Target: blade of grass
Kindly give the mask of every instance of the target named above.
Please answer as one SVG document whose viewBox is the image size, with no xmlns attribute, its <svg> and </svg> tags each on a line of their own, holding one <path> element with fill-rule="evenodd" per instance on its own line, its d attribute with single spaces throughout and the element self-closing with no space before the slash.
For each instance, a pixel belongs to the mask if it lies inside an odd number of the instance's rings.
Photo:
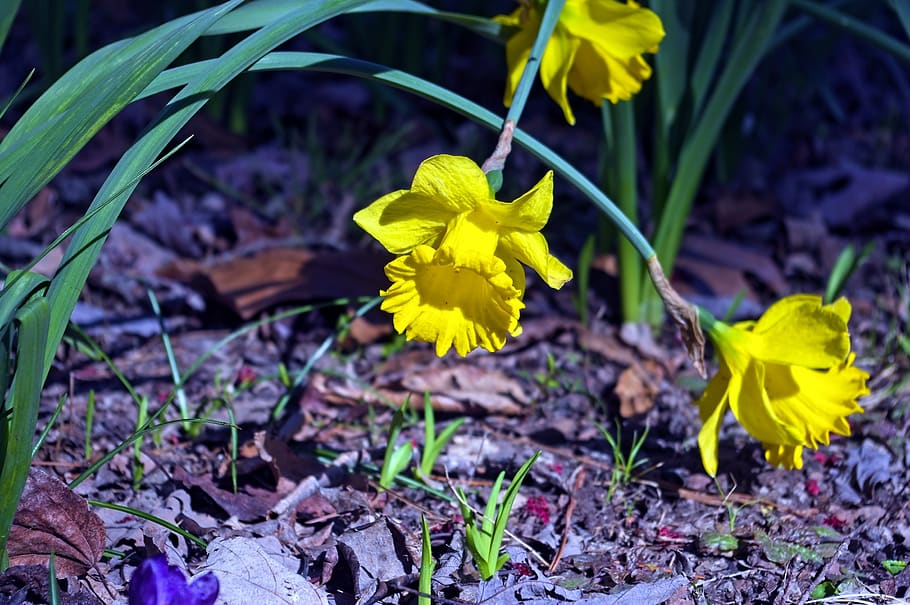
<svg viewBox="0 0 910 605">
<path fill-rule="evenodd" d="M 2 50 L 3 45 L 7 37 L 9 30 L 21 4 L 21 0 L 5 0 L 4 2 L 0 2 L 0 50 Z"/>
<path fill-rule="evenodd" d="M 421 534 L 422 540 L 421 563 L 419 573 L 418 592 L 418 605 L 431 605 L 432 601 L 432 576 L 435 565 L 433 558 L 431 544 L 431 539 L 426 518 L 423 514 L 421 517 Z"/>
<path fill-rule="evenodd" d="M 605 129 L 612 133 L 613 142 L 607 146 L 613 153 L 607 159 L 607 166 L 605 173 L 608 179 L 604 188 L 617 203 L 631 225 L 638 225 L 636 141 L 634 106 L 632 102 L 621 102 L 614 105 L 603 103 L 602 108 L 602 116 L 604 123 L 610 122 L 610 127 Z M 618 244 L 618 256 L 621 286 L 621 300 L 623 321 L 641 322 L 640 292 L 643 269 L 642 259 L 630 240 L 626 238 L 620 238 Z"/>
<path fill-rule="evenodd" d="M 32 449 L 32 460 L 37 454 L 37 453 L 43 445 L 47 437 L 57 420 L 67 399 L 67 394 L 64 393 L 60 398 L 56 407 L 52 415 L 45 424 L 38 438 L 35 442 Z"/>
<path fill-rule="evenodd" d="M 670 152 L 672 135 L 678 116 L 678 112 L 686 90 L 686 75 L 688 71 L 688 56 L 691 34 L 683 24 L 691 22 L 691 14 L 695 5 L 688 3 L 679 3 L 674 0 L 658 0 L 649 6 L 658 14 L 665 25 L 666 35 L 660 45 L 660 51 L 655 55 L 656 85 L 656 93 L 655 98 L 658 109 L 655 116 L 654 135 L 654 165 L 652 171 L 653 195 L 652 193 L 653 216 L 659 216 L 663 209 L 662 205 L 672 177 Z M 680 11 L 686 11 L 685 15 L 680 15 Z"/>
<path fill-rule="evenodd" d="M 122 451 L 140 439 L 173 424 L 183 424 L 183 420 L 179 419 L 153 424 L 161 416 L 168 406 L 164 405 L 150 416 L 142 428 L 123 440 L 98 460 L 93 463 L 68 484 L 69 489 L 73 489 L 79 485 Z M 232 426 L 227 422 L 210 419 L 198 419 L 194 418 L 188 422 L 211 424 L 219 426 Z"/>
<path fill-rule="evenodd" d="M 16 90 L 9 98 L 4 105 L 2 109 L 0 109 L 0 119 L 4 116 L 14 102 L 20 95 L 34 75 L 35 73 L 35 69 L 31 69 L 23 81 Z"/>
<path fill-rule="evenodd" d="M 710 22 L 696 59 L 693 65 L 690 83 L 693 102 L 692 116 L 699 116 L 707 96 L 707 92 L 711 83 L 714 79 L 717 67 L 724 50 L 724 43 L 727 37 L 736 3 L 732 2 L 723 2 L 711 8 Z"/>
<path fill-rule="evenodd" d="M 208 543 L 179 526 L 159 517 L 132 507 L 92 499 L 88 499 L 87 503 L 91 506 L 113 510 L 129 514 L 146 520 L 156 524 L 194 543 L 203 549 L 208 548 Z"/>
<path fill-rule="evenodd" d="M 182 384 L 182 379 L 175 353 L 173 349 L 168 331 L 163 318 L 158 300 L 153 291 L 149 288 L 147 294 L 154 314 L 158 322 L 161 334 L 162 343 L 171 373 L 180 415 L 183 420 L 187 420 L 190 416 L 186 394 L 182 386 L 177 386 Z M 185 424 L 184 430 L 189 433 L 189 424 Z"/>
<path fill-rule="evenodd" d="M 910 3 L 908 3 L 904 0 L 888 0 L 888 4 L 897 14 L 906 34 L 910 37 Z"/>
<path fill-rule="evenodd" d="M 56 575 L 56 556 L 54 551 L 52 550 L 49 557 L 48 566 L 49 600 L 49 605 L 59 605 L 60 601 L 60 593 L 59 586 Z"/>
</svg>

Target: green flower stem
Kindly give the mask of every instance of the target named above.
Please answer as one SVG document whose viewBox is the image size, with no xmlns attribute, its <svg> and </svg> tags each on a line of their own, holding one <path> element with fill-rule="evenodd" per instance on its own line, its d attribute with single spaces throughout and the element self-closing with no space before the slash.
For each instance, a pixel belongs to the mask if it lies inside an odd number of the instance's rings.
<svg viewBox="0 0 910 605">
<path fill-rule="evenodd" d="M 720 323 L 709 311 L 698 305 L 694 305 L 698 314 L 700 324 L 705 333 L 709 335 L 713 332 L 715 324 Z"/>
<path fill-rule="evenodd" d="M 519 83 L 513 96 L 512 103 L 506 117 L 506 122 L 512 121 L 516 126 L 523 111 L 535 78 L 539 70 L 541 59 L 553 31 L 558 23 L 559 17 L 566 0 L 549 0 L 543 13 L 540 27 L 521 76 Z"/>
<path fill-rule="evenodd" d="M 905 62 L 910 64 L 910 46 L 859 20 L 845 13 L 809 0 L 790 0 L 793 6 L 817 18 L 842 29 L 874 45 Z"/>
<path fill-rule="evenodd" d="M 608 158 L 607 173 L 609 180 L 605 185 L 625 215 L 632 224 L 637 226 L 637 180 L 634 105 L 630 102 L 621 102 L 614 105 L 602 103 L 602 117 L 614 140 L 614 144 L 610 146 L 616 155 Z M 623 318 L 627 321 L 641 321 L 641 299 L 642 263 L 635 248 L 627 238 L 622 238 L 618 243 L 618 255 L 621 286 L 621 301 Z"/>
</svg>

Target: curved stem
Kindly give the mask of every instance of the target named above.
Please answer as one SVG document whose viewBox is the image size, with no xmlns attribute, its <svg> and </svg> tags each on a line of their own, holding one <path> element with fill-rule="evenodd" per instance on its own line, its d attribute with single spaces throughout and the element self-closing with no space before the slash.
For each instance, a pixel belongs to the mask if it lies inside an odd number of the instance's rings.
<svg viewBox="0 0 910 605">
<path fill-rule="evenodd" d="M 544 11 L 539 29 L 512 100 L 505 122 L 513 122 L 516 126 L 524 109 L 535 78 L 539 70 L 541 59 L 564 6 L 566 0 L 549 0 Z"/>
<path fill-rule="evenodd" d="M 331 54 L 300 52 L 272 52 L 250 67 L 251 71 L 309 70 L 344 74 L 381 82 L 409 92 L 435 102 L 495 131 L 501 127 L 501 118 L 483 107 L 447 89 L 407 73 L 369 62 Z M 514 140 L 547 165 L 587 197 L 613 221 L 621 233 L 628 238 L 643 259 L 648 260 L 656 254 L 646 238 L 610 198 L 572 165 L 534 137 L 519 129 L 515 129 Z M 210 69 L 210 61 L 203 61 L 166 70 L 136 98 L 144 98 L 171 88 L 182 86 L 198 73 Z"/>
</svg>

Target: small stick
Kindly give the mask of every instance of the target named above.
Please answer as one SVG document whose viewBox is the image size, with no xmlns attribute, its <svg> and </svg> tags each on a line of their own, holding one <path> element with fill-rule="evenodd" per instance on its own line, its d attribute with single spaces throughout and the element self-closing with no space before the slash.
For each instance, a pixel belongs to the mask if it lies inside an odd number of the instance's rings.
<svg viewBox="0 0 910 605">
<path fill-rule="evenodd" d="M 564 520 L 564 527 L 559 548 L 548 568 L 548 573 L 553 574 L 561 559 L 567 545 L 572 516 L 577 503 L 575 494 L 581 487 L 586 477 L 586 470 L 584 466 L 579 466 L 575 472 L 575 476 L 571 492 L 569 501 L 567 505 Z"/>
</svg>

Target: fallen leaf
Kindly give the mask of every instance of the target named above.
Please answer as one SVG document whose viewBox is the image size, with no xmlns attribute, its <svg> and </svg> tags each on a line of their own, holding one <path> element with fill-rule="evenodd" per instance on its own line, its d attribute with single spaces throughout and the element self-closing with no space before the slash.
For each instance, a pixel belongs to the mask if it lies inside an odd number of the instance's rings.
<svg viewBox="0 0 910 605">
<path fill-rule="evenodd" d="M 172 263 L 160 271 L 159 275 L 188 283 L 232 310 L 242 319 L 247 320 L 274 306 L 337 298 L 375 295 L 387 284 L 382 267 L 388 260 L 382 255 L 361 251 L 330 252 L 318 253 L 298 248 L 275 248 L 263 249 L 249 256 L 238 257 L 208 265 L 183 261 Z"/>
<path fill-rule="evenodd" d="M 225 539 L 218 538 L 209 544 L 207 563 L 198 569 L 194 578 L 208 572 L 214 572 L 219 581 L 220 587 L 218 603 L 222 605 L 327 605 L 328 601 L 324 590 L 317 588 L 304 577 L 290 570 L 254 540 L 249 538 L 237 537 Z"/>
<path fill-rule="evenodd" d="M 350 337 L 357 343 L 361 345 L 365 345 L 370 344 L 393 333 L 393 327 L 391 323 L 387 321 L 380 323 L 375 323 L 364 317 L 355 317 L 350 323 L 348 332 Z"/>
<path fill-rule="evenodd" d="M 248 522 L 264 518 L 269 510 L 281 499 L 281 494 L 264 489 L 247 486 L 237 493 L 222 489 L 216 485 L 208 474 L 198 475 L 191 475 L 179 465 L 174 468 L 174 479 L 182 484 L 188 489 L 194 487 L 199 488 L 227 513 L 241 521 Z"/>
<path fill-rule="evenodd" d="M 593 332 L 587 329 L 581 329 L 579 336 L 579 343 L 582 349 L 593 352 L 598 354 L 608 361 L 624 365 L 631 365 L 637 362 L 638 356 L 631 347 L 625 344 L 618 339 L 612 331 L 604 332 Z"/>
<path fill-rule="evenodd" d="M 869 493 L 877 485 L 890 483 L 894 476 L 890 469 L 892 455 L 886 447 L 870 439 L 865 439 L 860 446 L 849 450 L 845 464 L 848 468 L 852 468 L 858 486 L 865 492 Z"/>
<path fill-rule="evenodd" d="M 7 234 L 11 237 L 25 239 L 31 238 L 52 227 L 54 219 L 60 214 L 57 208 L 58 193 L 50 187 L 43 187 L 35 196 L 21 211 L 12 218 L 6 228 Z"/>
<path fill-rule="evenodd" d="M 664 375 L 664 368 L 653 360 L 644 360 L 640 363 L 635 363 L 621 372 L 613 391 L 620 400 L 620 415 L 625 418 L 645 413 L 653 407 L 655 399 L 660 390 L 660 385 Z"/>
<path fill-rule="evenodd" d="M 829 225 L 837 227 L 847 227 L 860 218 L 861 213 L 868 211 L 871 207 L 884 202 L 903 191 L 910 185 L 910 177 L 905 170 L 898 171 L 885 169 L 867 168 L 851 162 L 843 162 L 840 166 L 815 175 L 819 177 L 828 176 L 830 180 L 825 185 L 834 190 L 820 198 L 820 208 L 822 216 Z"/>
<path fill-rule="evenodd" d="M 787 281 L 783 274 L 767 253 L 750 246 L 700 235 L 686 235 L 679 260 L 683 262 L 683 257 L 706 261 L 713 270 L 723 267 L 737 270 L 755 277 L 778 296 L 782 295 L 788 291 Z M 698 274 L 707 283 L 711 281 L 710 271 Z"/>
<path fill-rule="evenodd" d="M 50 602 L 50 586 L 47 567 L 43 565 L 21 565 L 11 567 L 0 574 L 0 602 L 9 605 L 35 602 L 30 599 L 41 597 L 41 602 Z M 59 591 L 59 605 L 101 605 L 101 601 L 80 585 L 78 592 Z"/>
<path fill-rule="evenodd" d="M 521 414 L 532 399 L 521 382 L 500 371 L 474 366 L 468 363 L 458 363 L 450 367 L 439 367 L 436 363 L 394 378 L 385 372 L 379 377 L 374 385 L 366 387 L 360 382 L 333 378 L 318 373 L 313 375 L 310 383 L 320 398 L 329 403 L 347 405 L 364 403 L 398 407 L 408 401 L 416 409 L 422 409 L 424 392 L 429 391 L 432 408 L 440 412 L 464 415 L 483 415 L 488 414 L 515 415 Z"/>
<path fill-rule="evenodd" d="M 406 538 L 401 529 L 389 520 L 380 520 L 354 531 L 345 532 L 337 538 L 339 556 L 347 563 L 347 570 L 351 573 L 356 595 L 362 598 L 364 594 L 371 595 L 375 592 L 380 582 L 400 578 L 414 570 L 414 561 L 405 547 Z M 338 571 L 342 566 L 335 566 Z"/>
<path fill-rule="evenodd" d="M 39 468 L 31 468 L 9 535 L 8 552 L 11 565 L 47 565 L 51 551 L 56 554 L 57 577 L 80 576 L 100 560 L 105 544 L 105 530 L 100 518 L 90 510 L 85 500 L 73 492 L 57 477 Z"/>
<path fill-rule="evenodd" d="M 456 409 L 446 409 L 446 405 L 441 407 L 442 411 L 457 412 L 464 412 L 466 407 L 479 407 L 484 413 L 505 414 L 519 414 L 525 405 L 530 404 L 530 396 L 519 381 L 498 370 L 484 368 L 465 363 L 459 363 L 453 366 L 445 368 L 428 368 L 424 371 L 407 374 L 402 380 L 402 386 L 415 393 L 429 392 L 438 396 L 441 400 L 452 400 Z"/>
<path fill-rule="evenodd" d="M 759 219 L 774 218 L 776 209 L 773 201 L 748 192 L 739 192 L 725 191 L 716 196 L 712 203 L 715 221 L 718 230 L 723 233 L 740 226 L 747 225 Z"/>
</svg>

